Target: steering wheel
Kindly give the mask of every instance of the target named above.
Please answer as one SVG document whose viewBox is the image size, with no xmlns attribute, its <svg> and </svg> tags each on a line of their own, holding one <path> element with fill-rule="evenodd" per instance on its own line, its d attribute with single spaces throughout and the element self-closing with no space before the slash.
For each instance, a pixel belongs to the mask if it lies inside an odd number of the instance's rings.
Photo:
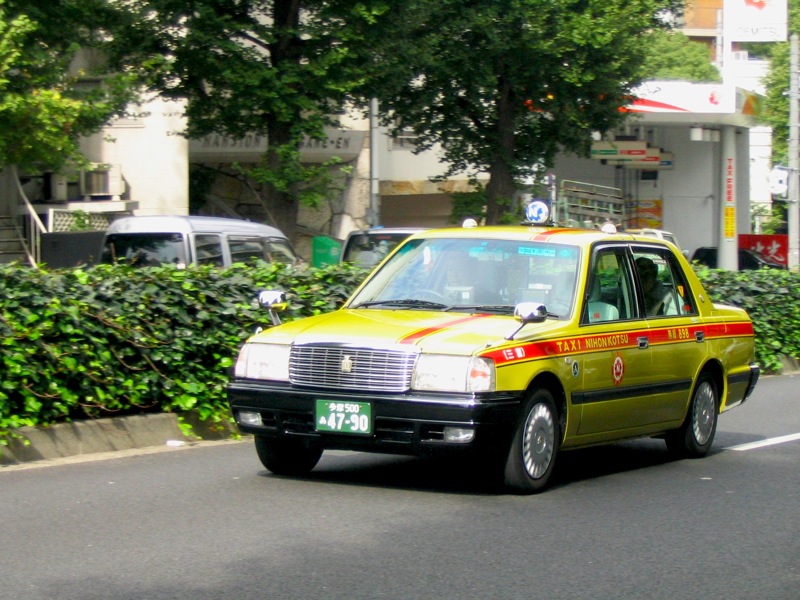
<svg viewBox="0 0 800 600">
<path fill-rule="evenodd" d="M 426 289 L 421 291 L 418 295 L 420 300 L 424 300 L 437 302 L 447 304 L 447 299 L 440 293 L 430 289 Z"/>
</svg>

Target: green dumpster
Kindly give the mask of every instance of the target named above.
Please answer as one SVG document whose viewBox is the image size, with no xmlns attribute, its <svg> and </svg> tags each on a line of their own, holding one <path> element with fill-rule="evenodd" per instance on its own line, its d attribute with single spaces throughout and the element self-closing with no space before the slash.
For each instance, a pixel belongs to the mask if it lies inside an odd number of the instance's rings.
<svg viewBox="0 0 800 600">
<path fill-rule="evenodd" d="M 342 244 L 334 238 L 323 236 L 312 237 L 312 266 L 317 267 L 321 267 L 338 263 Z"/>
</svg>

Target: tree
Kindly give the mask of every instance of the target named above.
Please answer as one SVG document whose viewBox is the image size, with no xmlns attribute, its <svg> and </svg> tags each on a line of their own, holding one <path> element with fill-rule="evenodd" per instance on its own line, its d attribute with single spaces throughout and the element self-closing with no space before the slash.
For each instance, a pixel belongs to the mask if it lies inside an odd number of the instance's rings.
<svg viewBox="0 0 800 600">
<path fill-rule="evenodd" d="M 788 42 L 771 44 L 769 71 L 764 81 L 766 89 L 765 108 L 765 114 L 766 120 L 773 130 L 772 141 L 773 164 L 788 164 L 789 110 L 790 59 Z M 788 0 L 789 35 L 800 32 L 800 3 L 796 0 Z"/>
<path fill-rule="evenodd" d="M 723 81 L 719 72 L 712 63 L 708 47 L 701 43 L 692 41 L 685 34 L 678 32 L 654 31 L 647 39 L 647 54 L 645 68 L 649 79 L 668 80 L 677 80 L 708 83 L 715 83 Z"/>
<path fill-rule="evenodd" d="M 87 73 L 70 71 L 70 64 L 80 50 L 102 47 L 104 25 L 115 21 L 115 11 L 102 0 L 0 0 L 0 136 L 0 166 L 17 165 L 26 168 L 46 168 L 56 170 L 68 163 L 81 160 L 78 145 L 80 138 L 96 131 L 114 115 L 122 112 L 135 93 L 130 77 L 124 74 L 90 73 L 100 84 L 87 87 L 84 80 Z"/>
<path fill-rule="evenodd" d="M 197 138 L 213 132 L 233 137 L 255 134 L 266 136 L 269 146 L 261 164 L 247 173 L 266 186 L 265 202 L 277 225 L 291 236 L 294 231 L 300 202 L 313 205 L 323 196 L 320 187 L 314 185 L 328 169 L 301 164 L 299 146 L 304 137 L 322 138 L 325 125 L 333 125 L 342 111 L 354 82 L 359 81 L 357 55 L 350 48 L 359 41 L 353 38 L 350 23 L 375 20 L 368 3 L 315 0 L 274 1 L 270 0 L 131 0 L 126 4 L 130 12 L 114 47 L 114 60 L 120 69 L 138 69 L 142 76 L 149 76 L 149 87 L 166 98 L 187 100 L 187 137 Z"/>
<path fill-rule="evenodd" d="M 557 150 L 588 153 L 591 131 L 606 131 L 625 119 L 619 108 L 629 102 L 633 88 L 645 77 L 646 35 L 655 30 L 668 28 L 667 13 L 678 14 L 684 2 L 675 0 L 475 0 L 470 1 L 412 0 L 394 3 L 378 27 L 362 34 L 371 41 L 364 45 L 375 53 L 372 59 L 374 69 L 362 92 L 380 99 L 384 121 L 393 131 L 410 130 L 416 134 L 418 152 L 441 143 L 448 166 L 447 175 L 488 173 L 487 196 L 487 223 L 498 223 L 504 206 L 515 194 L 518 181 L 552 162 Z"/>
</svg>

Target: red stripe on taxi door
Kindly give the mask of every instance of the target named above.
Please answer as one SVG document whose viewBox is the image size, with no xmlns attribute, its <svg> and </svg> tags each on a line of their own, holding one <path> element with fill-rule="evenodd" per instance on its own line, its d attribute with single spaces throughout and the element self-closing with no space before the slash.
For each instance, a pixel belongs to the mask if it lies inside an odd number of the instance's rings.
<svg viewBox="0 0 800 600">
<path fill-rule="evenodd" d="M 750 336 L 754 335 L 752 323 L 728 323 L 730 324 L 694 325 L 625 331 L 618 333 L 581 336 L 514 345 L 481 353 L 481 355 L 493 359 L 498 366 L 553 356 L 566 356 L 600 351 L 619 350 L 638 346 L 640 337 L 647 337 L 650 345 L 694 341 L 696 332 L 702 332 L 705 339 Z"/>
<path fill-rule="evenodd" d="M 587 336 L 580 336 L 516 345 L 489 351 L 480 355 L 492 358 L 498 366 L 511 363 L 537 359 L 552 356 L 568 356 L 602 351 L 619 350 L 638 346 L 639 338 L 648 335 L 649 330 L 644 329 L 605 334 L 599 334 Z"/>
</svg>

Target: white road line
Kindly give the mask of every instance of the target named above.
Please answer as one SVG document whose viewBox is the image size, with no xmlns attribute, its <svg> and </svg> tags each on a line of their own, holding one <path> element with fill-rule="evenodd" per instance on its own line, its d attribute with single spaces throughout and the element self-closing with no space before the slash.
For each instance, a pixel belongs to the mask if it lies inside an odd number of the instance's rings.
<svg viewBox="0 0 800 600">
<path fill-rule="evenodd" d="M 742 444 L 725 448 L 725 450 L 729 450 L 744 451 L 788 442 L 800 440 L 800 433 L 792 434 L 749 443 Z"/>
</svg>

